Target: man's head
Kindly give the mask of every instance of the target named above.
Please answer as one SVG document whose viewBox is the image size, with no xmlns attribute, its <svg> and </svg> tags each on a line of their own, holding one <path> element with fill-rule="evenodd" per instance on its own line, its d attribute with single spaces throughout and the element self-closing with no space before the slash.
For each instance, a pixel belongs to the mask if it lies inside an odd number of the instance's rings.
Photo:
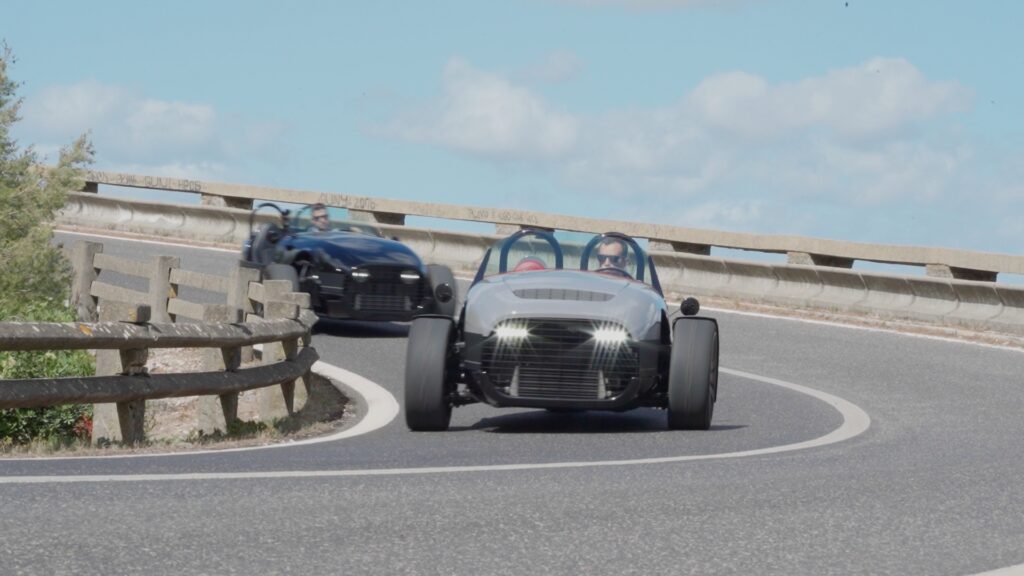
<svg viewBox="0 0 1024 576">
<path fill-rule="evenodd" d="M 327 208 L 323 203 L 316 203 L 311 206 L 311 216 L 312 224 L 320 231 L 327 231 L 330 227 Z"/>
<path fill-rule="evenodd" d="M 604 237 L 597 246 L 596 256 L 598 260 L 598 268 L 607 268 L 612 267 L 622 269 L 626 269 L 628 253 L 624 242 L 614 237 Z"/>
</svg>

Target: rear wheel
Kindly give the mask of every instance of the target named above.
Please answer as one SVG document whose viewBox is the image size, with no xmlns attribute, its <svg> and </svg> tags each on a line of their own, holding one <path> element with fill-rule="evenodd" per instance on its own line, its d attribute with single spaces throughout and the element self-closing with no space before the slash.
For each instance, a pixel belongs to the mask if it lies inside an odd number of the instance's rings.
<svg viewBox="0 0 1024 576">
<path fill-rule="evenodd" d="M 449 396 L 451 390 L 447 368 L 450 354 L 453 325 L 449 319 L 431 317 L 421 317 L 413 320 L 408 337 L 405 380 L 405 415 L 408 428 L 414 431 L 443 431 L 448 429 L 452 407 Z"/>
<path fill-rule="evenodd" d="M 442 284 L 448 284 L 452 290 L 452 298 L 447 302 L 439 302 L 435 300 L 435 311 L 434 313 L 448 317 L 454 317 L 456 313 L 457 299 L 457 286 L 452 271 L 447 266 L 437 265 L 428 265 L 428 271 L 432 296 L 436 293 L 436 287 Z"/>
<path fill-rule="evenodd" d="M 676 321 L 674 328 L 674 341 L 672 347 L 669 371 L 668 396 L 668 428 L 673 429 L 706 430 L 710 428 L 717 391 L 719 343 L 717 325 L 713 320 L 698 318 L 687 318 Z"/>
</svg>

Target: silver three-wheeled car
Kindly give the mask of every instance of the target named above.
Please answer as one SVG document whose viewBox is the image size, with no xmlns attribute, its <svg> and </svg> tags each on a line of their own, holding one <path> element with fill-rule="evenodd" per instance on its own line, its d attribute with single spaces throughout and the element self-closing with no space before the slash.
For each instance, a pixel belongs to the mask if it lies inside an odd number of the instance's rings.
<svg viewBox="0 0 1024 576">
<path fill-rule="evenodd" d="M 700 306 L 694 298 L 683 300 L 680 316 L 671 321 L 653 261 L 633 238 L 619 233 L 600 234 L 584 245 L 561 245 L 550 231 L 522 230 L 494 244 L 485 255 L 457 318 L 427 315 L 415 318 L 410 329 L 405 380 L 405 411 L 407 426 L 413 430 L 447 430 L 453 407 L 481 401 L 496 407 L 531 407 L 558 410 L 626 410 L 643 406 L 665 408 L 670 429 L 709 429 L 717 393 L 719 342 L 717 321 L 696 315 Z"/>
</svg>

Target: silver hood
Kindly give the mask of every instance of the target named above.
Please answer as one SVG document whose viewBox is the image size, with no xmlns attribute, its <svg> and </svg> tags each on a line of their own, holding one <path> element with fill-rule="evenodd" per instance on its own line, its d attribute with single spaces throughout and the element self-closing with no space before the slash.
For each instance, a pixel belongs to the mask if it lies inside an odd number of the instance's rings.
<svg viewBox="0 0 1024 576">
<path fill-rule="evenodd" d="M 643 283 L 611 275 L 574 270 L 546 270 L 496 275 L 485 279 L 471 288 L 466 296 L 465 331 L 485 336 L 490 334 L 498 323 L 513 318 L 589 319 L 598 322 L 614 322 L 623 325 L 634 339 L 647 340 L 660 338 L 660 322 L 665 306 L 663 298 L 651 287 Z"/>
</svg>

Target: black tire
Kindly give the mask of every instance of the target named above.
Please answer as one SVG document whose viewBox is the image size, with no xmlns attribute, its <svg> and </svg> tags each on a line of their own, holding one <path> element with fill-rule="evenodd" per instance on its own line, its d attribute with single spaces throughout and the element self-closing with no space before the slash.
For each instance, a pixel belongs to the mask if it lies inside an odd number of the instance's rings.
<svg viewBox="0 0 1024 576">
<path fill-rule="evenodd" d="M 452 407 L 449 397 L 451 389 L 449 382 L 448 367 L 453 324 L 450 320 L 436 317 L 423 317 L 412 320 L 408 338 L 405 380 L 405 415 L 408 428 L 414 431 L 443 431 L 448 429 Z"/>
<path fill-rule="evenodd" d="M 668 393 L 668 428 L 676 430 L 709 430 L 712 421 L 714 404 L 717 396 L 719 341 L 717 325 L 713 320 L 698 318 L 687 318 L 676 321 L 669 370 Z"/>
<path fill-rule="evenodd" d="M 450 301 L 442 303 L 435 300 L 435 306 L 434 313 L 448 317 L 454 318 L 456 313 L 458 301 L 457 292 L 457 286 L 452 271 L 447 266 L 439 265 L 427 265 L 431 291 L 432 295 L 436 293 L 436 287 L 446 282 L 452 289 L 452 297 Z"/>
<path fill-rule="evenodd" d="M 263 280 L 289 280 L 292 284 L 292 292 L 299 292 L 299 287 L 298 274 L 296 270 L 293 266 L 285 264 L 269 264 L 263 268 Z"/>
</svg>

